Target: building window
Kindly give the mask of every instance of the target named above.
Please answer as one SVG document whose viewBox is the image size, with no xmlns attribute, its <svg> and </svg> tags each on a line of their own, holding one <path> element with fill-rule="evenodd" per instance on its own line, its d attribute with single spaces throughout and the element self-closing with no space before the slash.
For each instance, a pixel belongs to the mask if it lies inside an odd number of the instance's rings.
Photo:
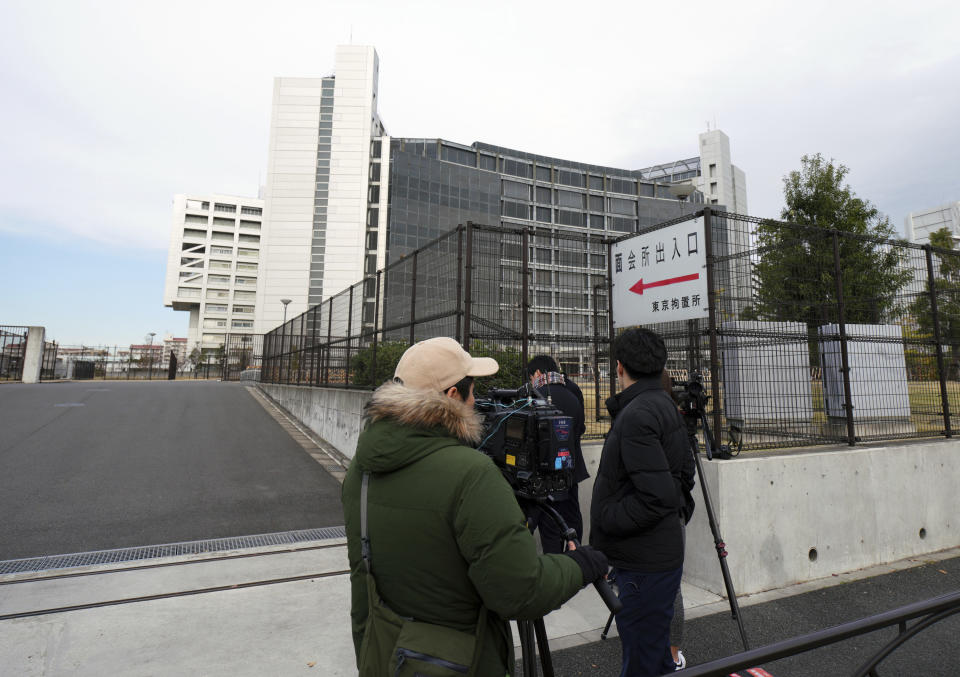
<svg viewBox="0 0 960 677">
<path fill-rule="evenodd" d="M 205 312 L 210 313 L 227 313 L 227 305 L 221 304 L 214 304 L 207 303 L 205 306 Z"/>
<path fill-rule="evenodd" d="M 184 238 L 201 239 L 206 239 L 207 232 L 202 230 L 192 229 L 184 229 Z"/>
<path fill-rule="evenodd" d="M 532 166 L 529 162 L 517 160 L 510 158 L 503 158 L 503 173 L 510 175 L 526 178 L 532 178 Z"/>
<path fill-rule="evenodd" d="M 380 182 L 380 177 L 381 167 L 380 163 L 371 163 L 369 177 L 371 181 Z"/>
<path fill-rule="evenodd" d="M 475 152 L 448 146 L 444 144 L 441 147 L 441 160 L 470 167 L 476 167 L 477 163 Z"/>
<path fill-rule="evenodd" d="M 561 169 L 560 169 L 557 172 L 557 183 L 564 185 L 576 187 L 585 187 L 585 177 L 584 173 Z"/>
<path fill-rule="evenodd" d="M 717 193 L 717 182 L 711 182 L 710 185 L 710 194 L 712 195 L 716 195 Z"/>
<path fill-rule="evenodd" d="M 217 232 L 215 231 L 212 235 L 212 240 L 225 241 L 233 241 L 234 237 L 232 233 Z"/>
<path fill-rule="evenodd" d="M 234 300 L 255 300 L 257 294 L 253 291 L 238 291 L 240 290 L 234 292 Z"/>
<path fill-rule="evenodd" d="M 556 193 L 557 201 L 557 205 L 563 207 L 568 207 L 580 209 L 584 208 L 585 194 L 562 190 L 557 190 Z"/>
<path fill-rule="evenodd" d="M 602 191 L 604 187 L 603 180 L 603 176 L 589 175 L 589 189 L 594 190 Z"/>
<path fill-rule="evenodd" d="M 233 256 L 233 247 L 211 246 L 211 254 L 220 255 L 224 255 Z"/>
<path fill-rule="evenodd" d="M 254 322 L 247 320 L 232 320 L 232 328 L 252 328 Z"/>
<path fill-rule="evenodd" d="M 528 220 L 531 218 L 531 209 L 530 205 L 504 200 L 502 203 L 502 210 L 501 212 L 503 216 Z"/>
<path fill-rule="evenodd" d="M 369 186 L 368 193 L 368 203 L 379 203 L 380 197 L 380 186 Z"/>
<path fill-rule="evenodd" d="M 502 194 L 507 197 L 524 200 L 531 200 L 531 186 L 528 184 L 505 180 L 502 180 Z"/>
<path fill-rule="evenodd" d="M 241 242 L 256 243 L 260 243 L 260 236 L 258 235 L 240 234 L 237 239 Z"/>
<path fill-rule="evenodd" d="M 637 195 L 637 183 L 635 180 L 615 177 L 609 177 L 609 191 L 612 192 L 633 195 Z"/>
<path fill-rule="evenodd" d="M 204 216 L 188 214 L 184 218 L 185 223 L 197 224 L 201 224 L 206 225 L 208 222 L 208 217 Z"/>
<path fill-rule="evenodd" d="M 211 260 L 209 263 L 209 269 L 216 269 L 229 270 L 233 267 L 231 261 L 219 260 Z"/>
<path fill-rule="evenodd" d="M 478 165 L 480 169 L 497 172 L 497 160 L 495 156 L 479 154 Z"/>
<path fill-rule="evenodd" d="M 227 204 L 215 203 L 214 208 L 214 212 L 221 212 L 236 213 L 236 206 Z"/>
<path fill-rule="evenodd" d="M 247 305 L 233 305 L 233 312 L 241 314 L 252 314 L 254 311 L 254 307 Z"/>
<path fill-rule="evenodd" d="M 639 195 L 646 197 L 654 197 L 654 185 L 646 183 L 639 183 Z"/>
<path fill-rule="evenodd" d="M 536 165 L 536 180 L 544 182 L 552 182 L 551 172 L 551 168 L 546 166 Z"/>
<path fill-rule="evenodd" d="M 256 278 L 250 277 L 245 277 L 235 276 L 235 284 L 239 286 L 252 286 L 256 285 Z"/>
<path fill-rule="evenodd" d="M 245 207 L 241 207 L 241 214 L 243 215 L 262 216 L 262 208 L 256 207 L 249 207 L 243 206 Z"/>
<path fill-rule="evenodd" d="M 547 205 L 552 204 L 552 189 L 545 187 L 537 186 L 535 191 L 536 195 L 536 202 Z"/>
<path fill-rule="evenodd" d="M 595 211 L 604 211 L 604 200 L 603 196 L 595 195 L 589 195 L 589 209 Z"/>
<path fill-rule="evenodd" d="M 548 207 L 542 207 L 538 206 L 536 209 L 536 220 L 542 222 L 547 223 L 551 223 L 551 212 L 552 210 Z"/>
<path fill-rule="evenodd" d="M 371 152 L 370 154 L 372 158 L 381 158 L 381 152 L 382 142 L 379 140 L 373 140 L 371 143 Z"/>
<path fill-rule="evenodd" d="M 604 216 L 600 214 L 591 213 L 589 216 L 589 227 L 596 229 L 604 229 Z"/>
<path fill-rule="evenodd" d="M 258 271 L 258 263 L 240 263 L 238 262 L 236 266 L 237 270 L 250 271 Z"/>
<path fill-rule="evenodd" d="M 709 165 L 709 177 L 713 179 L 716 175 L 716 170 L 717 164 L 713 163 Z"/>
<path fill-rule="evenodd" d="M 583 227 L 585 224 L 585 214 L 582 212 L 559 209 L 555 213 L 557 224 L 577 226 Z"/>
<path fill-rule="evenodd" d="M 257 258 L 259 254 L 258 250 L 241 248 L 237 250 L 240 257 Z"/>
<path fill-rule="evenodd" d="M 186 201 L 186 208 L 196 210 L 204 210 L 208 207 L 209 203 L 204 203 L 198 200 L 188 199 Z"/>
<path fill-rule="evenodd" d="M 262 225 L 258 222 L 244 220 L 240 220 L 240 227 L 250 230 L 260 230 Z"/>
<path fill-rule="evenodd" d="M 217 218 L 213 218 L 213 226 L 223 226 L 231 228 L 235 226 L 235 219 Z"/>
</svg>

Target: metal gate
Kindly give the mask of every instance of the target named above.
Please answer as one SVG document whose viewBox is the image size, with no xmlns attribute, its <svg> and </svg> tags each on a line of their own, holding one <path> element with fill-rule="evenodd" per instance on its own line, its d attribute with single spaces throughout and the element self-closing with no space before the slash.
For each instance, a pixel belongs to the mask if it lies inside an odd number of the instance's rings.
<svg viewBox="0 0 960 677">
<path fill-rule="evenodd" d="M 8 326 L 0 325 L 0 381 L 21 381 L 29 328 L 21 326 Z"/>
</svg>

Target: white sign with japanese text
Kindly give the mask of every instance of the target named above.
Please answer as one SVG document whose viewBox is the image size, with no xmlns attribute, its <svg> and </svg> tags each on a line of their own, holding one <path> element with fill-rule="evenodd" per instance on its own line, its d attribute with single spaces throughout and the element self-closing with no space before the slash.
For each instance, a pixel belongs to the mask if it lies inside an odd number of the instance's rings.
<svg viewBox="0 0 960 677">
<path fill-rule="evenodd" d="M 706 270 L 706 256 L 703 217 L 635 236 L 612 245 L 613 323 L 616 328 L 672 321 L 706 318 L 708 311 L 708 300 Z"/>
</svg>

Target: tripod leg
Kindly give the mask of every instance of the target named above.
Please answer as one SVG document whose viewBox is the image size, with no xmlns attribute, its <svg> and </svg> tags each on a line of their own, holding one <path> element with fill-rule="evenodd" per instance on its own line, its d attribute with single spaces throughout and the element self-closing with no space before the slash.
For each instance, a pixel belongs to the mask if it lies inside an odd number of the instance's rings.
<svg viewBox="0 0 960 677">
<path fill-rule="evenodd" d="M 605 640 L 608 634 L 615 617 L 615 614 L 611 613 L 609 616 L 604 629 L 601 634 L 601 640 Z"/>
<path fill-rule="evenodd" d="M 534 630 L 532 621 L 517 621 L 517 625 L 521 648 L 521 668 L 523 677 L 536 677 L 537 673 L 536 651 L 534 644 Z"/>
<path fill-rule="evenodd" d="M 726 560 L 727 554 L 715 515 L 708 487 L 703 473 L 703 469 L 695 437 L 691 437 L 691 444 L 702 493 L 709 526 L 714 540 L 718 558 L 732 616 L 737 623 L 745 652 L 749 650 L 749 645 L 743 624 L 735 591 Z M 705 415 L 703 421 L 705 428 L 704 432 L 708 450 L 710 449 L 710 434 Z"/>
<path fill-rule="evenodd" d="M 541 666 L 542 668 L 544 677 L 554 677 L 554 673 L 547 635 L 543 618 L 533 621 L 533 627 L 535 631 Z"/>
</svg>

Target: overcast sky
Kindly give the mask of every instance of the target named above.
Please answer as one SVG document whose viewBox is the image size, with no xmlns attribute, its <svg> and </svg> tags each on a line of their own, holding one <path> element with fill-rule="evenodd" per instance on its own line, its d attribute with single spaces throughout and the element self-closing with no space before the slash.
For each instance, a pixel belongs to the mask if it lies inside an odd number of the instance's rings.
<svg viewBox="0 0 960 677">
<path fill-rule="evenodd" d="M 682 3 L 458 2 L 64 2 L 7 0 L 0 29 L 0 278 L 0 324 L 44 324 L 62 343 L 138 343 L 148 331 L 186 335 L 186 315 L 161 307 L 173 193 L 214 192 L 253 195 L 264 180 L 273 76 L 323 76 L 331 72 L 337 43 L 372 44 L 380 54 L 380 114 L 392 136 L 438 137 L 464 143 L 482 141 L 573 160 L 633 169 L 697 155 L 697 135 L 713 124 L 729 134 L 733 161 L 746 172 L 750 214 L 776 217 L 782 206 L 782 179 L 805 155 L 820 152 L 850 166 L 849 181 L 858 195 L 874 202 L 901 229 L 907 212 L 960 199 L 960 2 L 686 2 Z"/>
</svg>

